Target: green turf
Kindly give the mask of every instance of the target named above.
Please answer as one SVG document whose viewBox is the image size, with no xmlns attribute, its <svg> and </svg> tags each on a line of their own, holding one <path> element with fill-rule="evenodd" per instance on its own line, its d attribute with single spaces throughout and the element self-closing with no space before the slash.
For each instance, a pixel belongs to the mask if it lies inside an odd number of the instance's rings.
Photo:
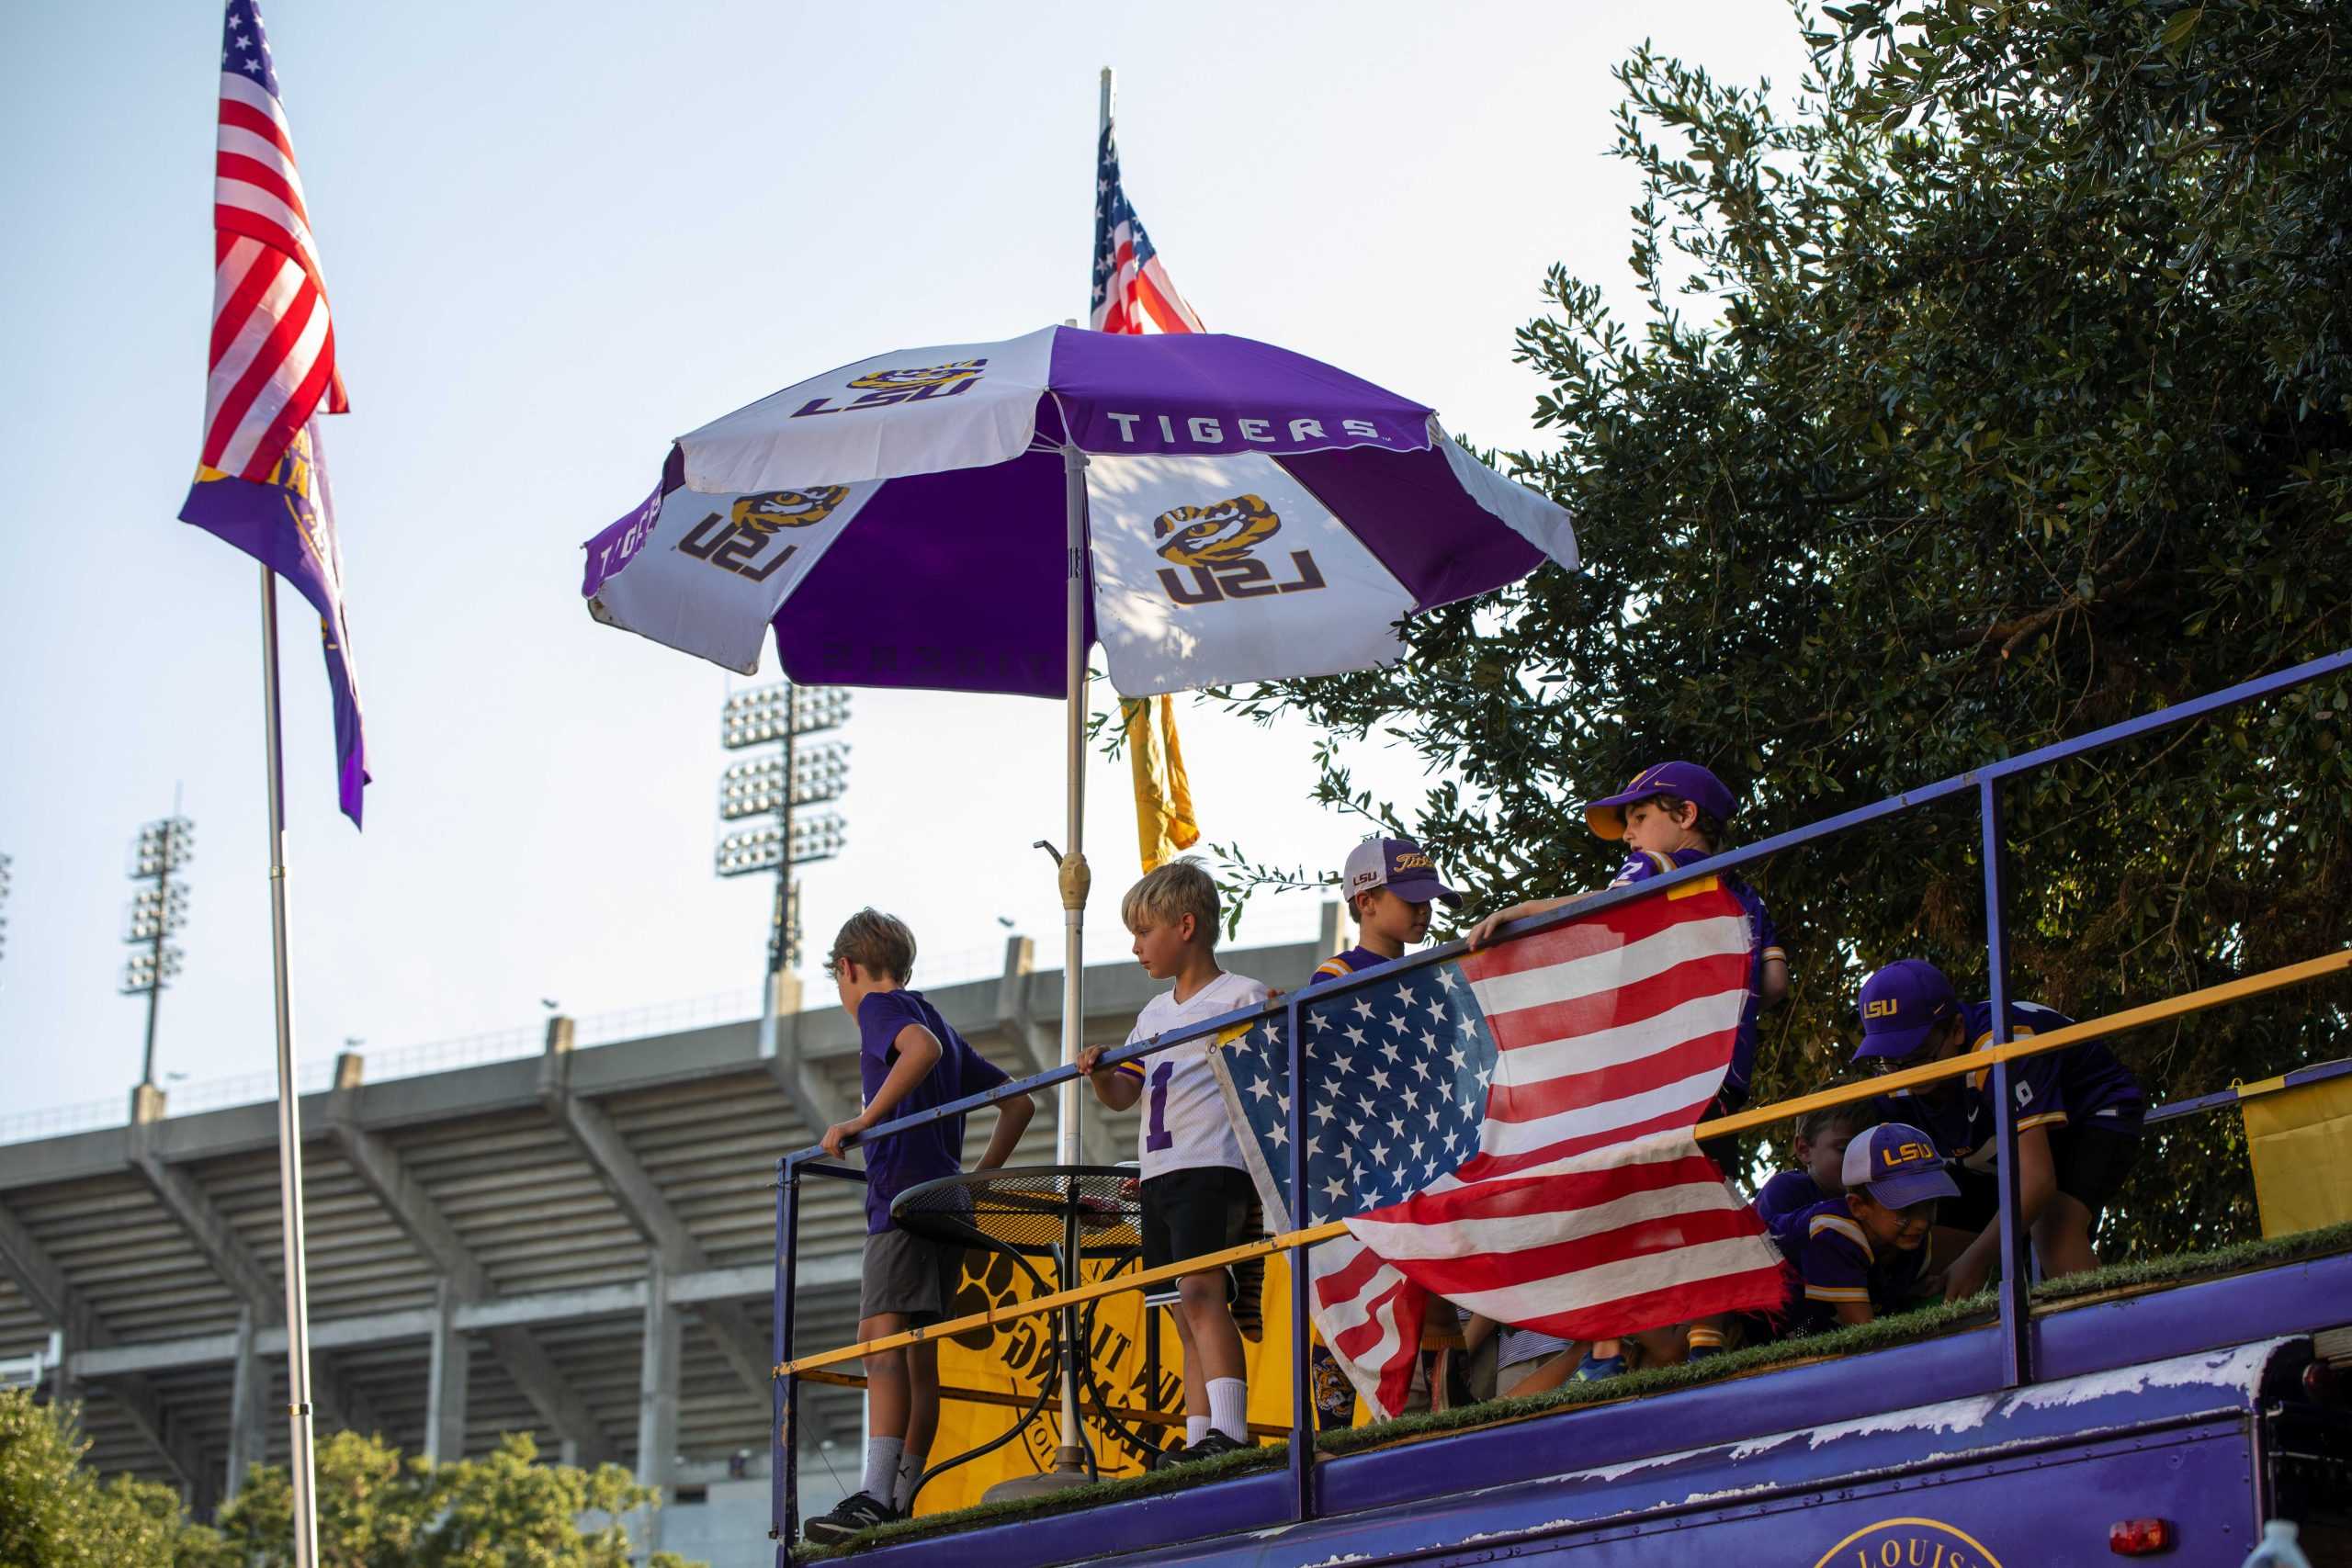
<svg viewBox="0 0 2352 1568">
<path fill-rule="evenodd" d="M 1359 1452 L 1412 1438 L 1495 1425 L 1581 1405 L 1609 1403 L 1712 1382 L 1798 1363 L 1887 1348 L 1989 1323 L 1996 1309 L 1990 1291 L 1960 1303 L 1926 1304 L 1906 1313 L 1818 1335 L 1743 1348 L 1696 1363 L 1647 1369 L 1600 1382 L 1573 1383 L 1540 1394 L 1401 1416 L 1387 1422 L 1321 1434 L 1316 1447 L 1324 1454 Z M 989 1504 L 878 1527 L 837 1548 L 801 1546 L 794 1560 L 810 1562 L 850 1554 L 873 1545 L 1092 1507 L 1102 1503 L 1152 1495 L 1287 1462 L 1287 1441 L 1273 1441 L 1253 1450 L 1141 1476 L 1108 1481 L 1035 1497 Z M 2185 1283 L 2352 1249 L 2352 1224 L 2283 1237 L 2236 1243 L 2202 1252 L 2131 1260 L 2036 1287 L 2033 1301 L 2052 1306 L 2117 1292 Z"/>
</svg>

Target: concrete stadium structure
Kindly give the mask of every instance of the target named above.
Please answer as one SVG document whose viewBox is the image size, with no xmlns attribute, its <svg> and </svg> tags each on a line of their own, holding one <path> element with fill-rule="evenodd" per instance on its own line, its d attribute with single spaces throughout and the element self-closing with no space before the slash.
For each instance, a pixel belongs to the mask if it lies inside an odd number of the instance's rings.
<svg viewBox="0 0 2352 1568">
<path fill-rule="evenodd" d="M 332 1088 L 302 1099 L 313 1368 L 319 1429 L 373 1431 L 407 1451 L 446 1458 L 486 1452 L 504 1432 L 530 1432 L 549 1457 L 625 1463 L 671 1499 L 649 1529 L 662 1546 L 727 1567 L 772 1562 L 766 1522 L 775 1160 L 857 1108 L 856 1031 L 837 1005 L 792 1012 L 773 1059 L 760 1057 L 754 1020 L 574 1049 L 571 1020 L 550 1019 L 543 1055 L 369 1084 L 359 1055 L 339 1057 Z M 161 1095 L 135 1094 L 129 1125 L 0 1145 L 0 1363 L 84 1405 L 94 1466 L 175 1483 L 198 1513 L 232 1495 L 250 1461 L 285 1461 L 284 1332 L 274 1110 L 267 1102 L 172 1117 Z M 1032 942 L 1013 937 L 1001 976 L 927 992 L 979 1051 L 1019 1077 L 1057 1059 L 1061 975 L 1035 968 Z M 854 1329 L 863 1214 L 851 1183 L 805 1187 L 798 1306 L 802 1346 L 845 1342 Z M 828 1445 L 854 1470 L 862 1419 L 857 1391 L 811 1386 L 803 1393 L 803 1483 L 822 1507 Z M 1117 1043 L 1156 986 L 1132 963 L 1089 969 L 1085 1037 Z M 1233 969 L 1292 989 L 1342 942 L 1337 905 L 1326 907 L 1318 941 L 1229 953 Z M 1134 1122 L 1102 1122 L 1089 1100 L 1086 1157 L 1106 1163 L 1131 1156 Z M 1052 1161 L 1051 1107 L 1042 1106 L 1017 1159 Z"/>
</svg>

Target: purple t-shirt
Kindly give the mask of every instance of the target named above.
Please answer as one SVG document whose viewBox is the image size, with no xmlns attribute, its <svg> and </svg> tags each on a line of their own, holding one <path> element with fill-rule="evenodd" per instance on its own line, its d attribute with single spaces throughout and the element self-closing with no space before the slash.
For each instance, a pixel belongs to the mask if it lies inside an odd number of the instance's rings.
<svg viewBox="0 0 2352 1568">
<path fill-rule="evenodd" d="M 2100 1041 L 2087 1041 L 2067 1048 L 2012 1063 L 2010 1076 L 2018 1130 L 2091 1125 L 2134 1136 L 2142 1131 L 2146 1101 L 2136 1078 Z M 1996 1161 L 1990 1067 L 1918 1091 L 1898 1090 L 1879 1099 L 1887 1119 L 1905 1122 L 1929 1132 L 1943 1155 L 1974 1170 L 1990 1170 Z M 2068 1026 L 2075 1021 L 2036 1002 L 2015 1000 L 2007 1008 L 2011 1041 Z M 1992 1010 L 1989 1001 L 1968 1004 L 1962 1010 L 1971 1050 L 1986 1050 L 1993 1044 Z"/>
<path fill-rule="evenodd" d="M 1838 1305 L 1841 1303 L 1869 1303 L 1875 1317 L 1903 1309 L 1925 1265 L 1925 1247 L 1878 1254 L 1840 1195 L 1786 1215 L 1772 1237 L 1795 1271 L 1789 1282 L 1783 1309 L 1790 1334 L 1810 1334 L 1838 1326 Z"/>
<path fill-rule="evenodd" d="M 862 999 L 856 1015 L 861 1035 L 860 1065 L 863 1097 L 870 1102 L 897 1062 L 896 1038 L 909 1024 L 923 1027 L 938 1040 L 943 1050 L 935 1066 L 889 1113 L 894 1121 L 1008 1083 L 1010 1076 L 978 1054 L 919 991 L 901 989 L 871 993 Z M 920 1184 L 961 1171 L 965 1118 L 959 1115 L 942 1119 L 900 1134 L 862 1141 L 865 1163 L 868 1234 L 876 1234 L 891 1229 L 890 1206 L 899 1194 Z"/>
<path fill-rule="evenodd" d="M 1758 1043 L 1763 964 L 1770 959 L 1787 960 L 1775 926 L 1758 894 L 1737 877 L 1726 875 L 1720 880 L 1742 908 L 1748 919 L 1750 931 L 1749 998 L 1743 1010 L 1729 1066 L 1719 1097 L 1724 1111 L 1735 1111 L 1747 1101 Z M 1690 848 L 1668 852 L 1633 851 L 1611 884 L 1612 887 L 1640 883 L 1709 858 L 1708 850 Z"/>
<path fill-rule="evenodd" d="M 1843 1194 L 1823 1192 L 1808 1170 L 1784 1170 L 1770 1179 L 1750 1204 L 1769 1230 L 1777 1232 L 1791 1215 Z"/>
</svg>

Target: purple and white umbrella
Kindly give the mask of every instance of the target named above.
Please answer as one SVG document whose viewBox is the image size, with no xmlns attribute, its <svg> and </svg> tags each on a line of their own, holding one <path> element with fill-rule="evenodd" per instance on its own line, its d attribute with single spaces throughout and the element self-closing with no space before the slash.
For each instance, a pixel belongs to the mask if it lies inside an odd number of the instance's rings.
<svg viewBox="0 0 2352 1568">
<path fill-rule="evenodd" d="M 1065 695 L 1069 702 L 1064 1060 L 1076 1052 L 1084 883 L 1080 784 L 1088 649 L 1101 642 L 1113 684 L 1126 696 L 1372 668 L 1398 657 L 1401 618 L 1517 581 L 1547 558 L 1575 568 L 1577 545 L 1566 512 L 1480 464 L 1443 433 L 1430 410 L 1317 361 L 1249 339 L 1216 334 L 1136 336 L 1053 327 L 1011 340 L 888 353 L 797 383 L 678 438 L 651 496 L 589 542 L 583 593 L 594 616 L 748 675 L 771 625 L 786 674 L 797 682 Z M 1064 1103 L 1065 1151 L 1076 1120 Z"/>
</svg>

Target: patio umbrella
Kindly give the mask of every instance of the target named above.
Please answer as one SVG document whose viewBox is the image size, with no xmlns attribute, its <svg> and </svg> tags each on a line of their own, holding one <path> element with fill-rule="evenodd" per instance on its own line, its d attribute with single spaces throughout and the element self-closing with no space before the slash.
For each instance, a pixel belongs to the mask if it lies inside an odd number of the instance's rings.
<svg viewBox="0 0 2352 1568">
<path fill-rule="evenodd" d="M 1090 647 L 1102 644 L 1112 684 L 1125 696 L 1371 668 L 1398 657 L 1400 619 L 1519 580 L 1546 558 L 1574 568 L 1577 542 L 1566 511 L 1483 466 L 1443 433 L 1430 410 L 1307 356 L 1220 333 L 1137 337 L 1054 326 L 1015 339 L 888 353 L 804 380 L 679 437 L 646 502 L 588 541 L 583 594 L 594 616 L 748 675 L 771 626 L 786 674 L 795 682 L 1064 696 L 1067 703 L 1063 1062 L 1082 1044 L 1082 768 Z M 1076 1163 L 1074 1085 L 1063 1086 L 1059 1156 Z"/>
</svg>

